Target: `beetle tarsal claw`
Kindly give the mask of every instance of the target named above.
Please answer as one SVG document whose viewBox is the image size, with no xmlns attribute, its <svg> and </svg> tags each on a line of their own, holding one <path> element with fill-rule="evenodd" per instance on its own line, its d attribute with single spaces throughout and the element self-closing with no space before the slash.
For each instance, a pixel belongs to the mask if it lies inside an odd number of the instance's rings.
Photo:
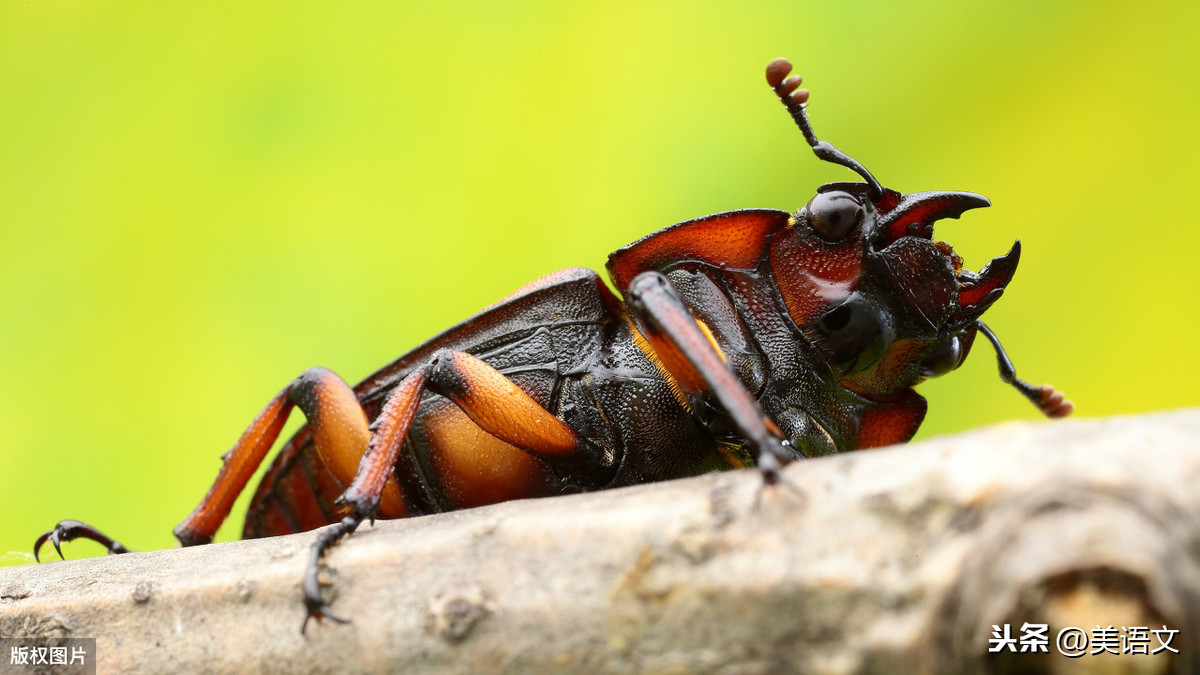
<svg viewBox="0 0 1200 675">
<path fill-rule="evenodd" d="M 762 482 L 756 492 L 753 509 L 757 510 L 761 502 L 762 492 L 777 486 L 783 486 L 797 496 L 803 498 L 805 493 L 782 476 L 782 466 L 795 460 L 791 442 L 785 439 L 779 441 L 778 446 L 771 446 L 759 453 L 756 464 L 762 478 Z"/>
<path fill-rule="evenodd" d="M 780 466 L 777 461 L 773 467 L 764 467 L 760 461 L 759 469 L 763 480 L 756 490 L 752 510 L 758 511 L 761 505 L 763 494 L 769 490 L 774 490 L 780 487 L 784 488 L 802 502 L 806 499 L 805 493 L 796 485 L 784 477 L 780 471 Z"/>
<path fill-rule="evenodd" d="M 94 541 L 106 547 L 110 554 L 125 553 L 129 551 L 119 542 L 113 539 L 97 529 L 83 522 L 74 520 L 62 520 L 57 523 L 53 529 L 40 535 L 35 542 L 34 553 L 36 561 L 40 562 L 40 551 L 47 541 L 52 543 L 60 558 L 65 560 L 61 548 L 61 543 L 69 542 L 78 538 Z"/>
<path fill-rule="evenodd" d="M 55 548 L 61 559 L 65 559 L 62 555 L 58 538 L 58 529 L 56 525 L 56 528 L 46 532 L 39 536 L 35 542 L 34 551 L 35 561 L 40 562 L 40 552 L 47 541 L 52 541 Z"/>
<path fill-rule="evenodd" d="M 765 485 L 771 485 L 775 483 L 779 480 L 779 472 L 781 468 L 781 463 L 773 451 L 765 451 L 760 454 L 757 463 L 758 468 L 762 476 Z"/>
<path fill-rule="evenodd" d="M 351 620 L 332 614 L 329 610 L 327 605 L 322 601 L 318 600 L 314 602 L 312 599 L 306 597 L 305 602 L 307 610 L 306 616 L 302 624 L 301 631 L 302 635 L 306 635 L 306 629 L 310 619 L 314 619 L 319 625 L 326 619 L 338 624 L 350 624 Z"/>
</svg>

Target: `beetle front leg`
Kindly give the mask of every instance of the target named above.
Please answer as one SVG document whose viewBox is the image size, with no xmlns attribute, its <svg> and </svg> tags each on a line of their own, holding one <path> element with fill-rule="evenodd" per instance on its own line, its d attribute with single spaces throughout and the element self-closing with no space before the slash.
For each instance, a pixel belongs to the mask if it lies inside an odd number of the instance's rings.
<svg viewBox="0 0 1200 675">
<path fill-rule="evenodd" d="M 321 532 L 313 546 L 303 586 L 307 611 L 302 633 L 310 619 L 344 621 L 331 615 L 322 597 L 318 576 L 320 559 L 337 541 L 356 530 L 364 520 L 373 520 L 380 509 L 384 488 L 390 478 L 426 389 L 440 394 L 454 403 L 481 429 L 496 438 L 545 461 L 552 466 L 566 469 L 583 464 L 596 469 L 611 465 L 611 457 L 581 436 L 539 404 L 504 375 L 477 357 L 465 352 L 443 349 L 434 354 L 429 362 L 409 373 L 394 389 L 380 412 L 375 429 L 353 482 L 337 502 L 351 506 L 352 512 L 339 523 Z"/>
<path fill-rule="evenodd" d="M 781 430 L 763 411 L 757 400 L 726 365 L 719 347 L 709 333 L 692 315 L 686 304 L 667 278 L 657 271 L 647 271 L 634 278 L 627 292 L 627 305 L 637 321 L 640 332 L 644 335 L 667 370 L 687 392 L 694 394 L 709 392 L 714 396 L 742 435 L 756 449 L 758 465 L 768 483 L 776 482 L 781 463 L 801 456 L 791 452 Z"/>
</svg>

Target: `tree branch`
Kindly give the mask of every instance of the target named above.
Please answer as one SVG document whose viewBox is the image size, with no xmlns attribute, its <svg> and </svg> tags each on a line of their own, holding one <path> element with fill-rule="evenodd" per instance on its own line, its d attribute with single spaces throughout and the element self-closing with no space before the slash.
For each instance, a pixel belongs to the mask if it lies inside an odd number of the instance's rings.
<svg viewBox="0 0 1200 675">
<path fill-rule="evenodd" d="M 307 638 L 299 632 L 304 613 L 299 587 L 312 534 L 0 569 L 0 636 L 98 637 L 100 671 L 480 672 L 487 671 L 888 672 L 1080 672 L 1106 659 L 1124 658 L 1123 672 L 1197 672 L 1200 667 L 1200 410 L 1131 418 L 1006 425 L 901 447 L 795 463 L 783 472 L 787 485 L 764 489 L 756 471 L 746 471 L 562 498 L 529 501 L 363 527 L 327 556 L 334 612 L 353 620 L 349 625 L 310 626 Z M 1114 625 L 1177 629 L 1171 645 L 1180 655 L 1061 658 L 1054 642 L 1059 628 Z M 1049 624 L 1049 654 L 987 653 L 993 625 L 1008 624 L 1017 638 L 1024 622 Z"/>
</svg>

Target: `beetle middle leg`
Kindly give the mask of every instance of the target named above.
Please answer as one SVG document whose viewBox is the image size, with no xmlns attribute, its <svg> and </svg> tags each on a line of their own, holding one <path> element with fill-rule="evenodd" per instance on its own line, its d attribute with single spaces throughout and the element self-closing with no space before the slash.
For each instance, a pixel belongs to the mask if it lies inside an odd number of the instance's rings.
<svg viewBox="0 0 1200 675">
<path fill-rule="evenodd" d="M 428 362 L 409 373 L 393 390 L 378 417 L 375 429 L 352 484 L 338 500 L 353 510 L 342 521 L 321 532 L 313 545 L 303 587 L 307 614 L 302 631 L 310 618 L 342 620 L 331 615 L 321 595 L 318 573 L 321 556 L 339 540 L 354 531 L 365 520 L 374 520 L 381 507 L 381 499 L 417 413 L 423 394 L 428 390 L 443 396 L 464 412 L 473 424 L 500 441 L 541 459 L 553 467 L 564 469 L 585 466 L 600 470 L 599 476 L 611 461 L 601 449 L 581 436 L 539 404 L 507 377 L 477 357 L 462 351 L 443 349 L 434 354 Z"/>
</svg>

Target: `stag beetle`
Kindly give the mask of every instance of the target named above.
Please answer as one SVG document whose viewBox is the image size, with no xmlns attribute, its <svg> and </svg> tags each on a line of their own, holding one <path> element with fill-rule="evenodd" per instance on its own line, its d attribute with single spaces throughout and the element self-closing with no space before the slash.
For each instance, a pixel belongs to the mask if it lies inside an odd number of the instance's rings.
<svg viewBox="0 0 1200 675">
<path fill-rule="evenodd" d="M 912 386 L 961 366 L 977 334 L 983 334 L 997 352 L 1001 375 L 1049 417 L 1066 416 L 1073 408 L 1055 389 L 1021 381 L 995 335 L 979 318 L 999 297 L 1017 270 L 1019 243 L 976 273 L 966 270 L 950 245 L 933 239 L 934 222 L 990 203 L 969 192 L 900 193 L 884 187 L 859 163 L 815 135 L 805 112 L 809 95 L 787 60 L 777 59 L 766 68 L 768 81 L 818 158 L 849 168 L 866 182 L 826 184 L 796 213 L 767 209 L 736 210 L 678 223 L 613 252 L 606 265 L 619 297 L 591 269 L 571 268 L 542 277 L 396 359 L 353 388 L 326 368 L 307 369 L 270 401 L 228 453 L 210 492 L 174 533 L 183 546 L 209 543 L 276 439 L 293 406 L 300 407 L 308 422 L 276 455 L 253 497 L 242 535 L 248 538 L 301 532 L 333 524 L 317 536 L 303 582 L 306 618 L 341 620 L 329 612 L 316 577 L 323 553 L 366 520 L 413 516 L 525 498 L 607 488 L 756 465 L 771 483 L 781 462 L 909 441 L 924 418 L 927 403 Z M 34 549 L 80 537 L 97 541 L 116 553 L 127 549 L 101 532 L 79 521 L 64 521 L 38 538 Z"/>
</svg>

